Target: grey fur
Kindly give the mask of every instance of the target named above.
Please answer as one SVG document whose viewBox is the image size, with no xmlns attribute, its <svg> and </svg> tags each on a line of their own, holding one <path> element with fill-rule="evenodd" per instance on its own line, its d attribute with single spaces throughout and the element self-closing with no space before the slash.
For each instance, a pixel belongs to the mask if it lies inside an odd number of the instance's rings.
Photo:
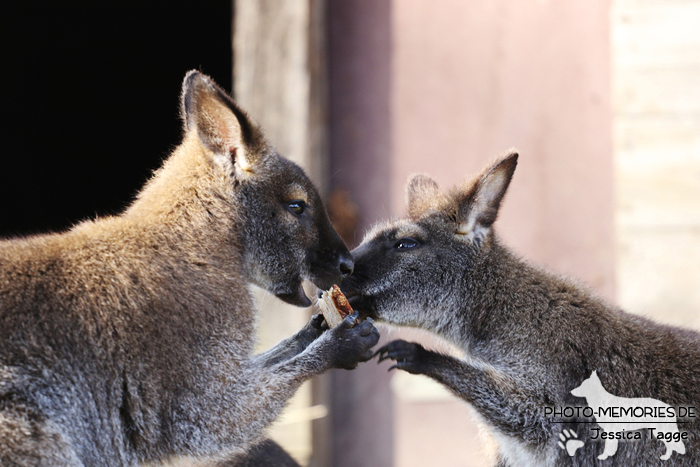
<svg viewBox="0 0 700 467">
<path fill-rule="evenodd" d="M 351 320 L 327 332 L 317 316 L 297 334 L 262 355 L 252 356 L 256 324 L 255 308 L 247 285 L 254 282 L 294 305 L 309 304 L 300 283 L 307 278 L 325 289 L 353 269 L 350 254 L 331 226 L 315 188 L 299 167 L 278 155 L 240 108 L 207 77 L 192 71 L 184 79 L 182 99 L 185 130 L 183 141 L 123 215 L 84 222 L 67 232 L 0 242 L 0 466 L 105 466 L 151 464 L 188 459 L 197 462 L 212 462 L 236 455 L 262 440 L 263 432 L 303 381 L 330 368 L 351 368 L 368 357 L 379 336 L 369 320 L 351 328 Z"/>
<path fill-rule="evenodd" d="M 700 406 L 700 335 L 696 332 L 663 325 L 619 310 L 575 282 L 532 265 L 516 256 L 501 243 L 491 227 L 517 164 L 517 153 L 503 157 L 467 184 L 449 193 L 442 193 L 435 182 L 422 175 L 412 179 L 407 186 L 409 218 L 380 224 L 370 232 L 354 252 L 355 272 L 341 284 L 352 305 L 362 313 L 385 322 L 430 330 L 463 349 L 467 358 L 463 360 L 427 350 L 417 344 L 396 340 L 378 351 L 381 359 L 393 359 L 397 368 L 436 379 L 473 406 L 499 442 L 499 466 L 613 465 L 618 466 L 700 466 L 700 424 L 697 417 L 680 428 L 689 432 L 685 455 L 674 453 L 666 463 L 659 459 L 667 448 L 658 440 L 620 442 L 618 452 L 603 464 L 597 457 L 603 450 L 603 440 L 591 441 L 591 419 L 577 418 L 570 424 L 554 423 L 562 419 L 544 415 L 544 407 L 585 406 L 586 401 L 569 393 L 596 370 L 606 390 L 620 397 L 650 397 L 675 406 Z M 586 444 L 571 458 L 558 444 L 558 434 L 565 428 L 573 429 Z"/>
</svg>

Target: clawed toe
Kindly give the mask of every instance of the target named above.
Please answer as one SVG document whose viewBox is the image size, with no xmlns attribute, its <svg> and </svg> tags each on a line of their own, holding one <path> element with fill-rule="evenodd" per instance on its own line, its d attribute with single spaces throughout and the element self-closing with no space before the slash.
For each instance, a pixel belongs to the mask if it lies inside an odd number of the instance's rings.
<svg viewBox="0 0 700 467">
<path fill-rule="evenodd" d="M 315 328 L 321 330 L 323 325 L 324 321 L 324 319 L 323 314 L 319 313 L 313 316 L 310 321 L 311 325 Z"/>
<path fill-rule="evenodd" d="M 387 360 L 392 360 L 396 363 L 389 367 L 388 372 L 398 368 L 413 374 L 423 374 L 425 367 L 425 363 L 423 359 L 426 352 L 419 344 L 412 343 L 401 340 L 396 340 L 384 346 L 375 352 L 374 356 L 378 357 L 377 363 Z"/>
<path fill-rule="evenodd" d="M 369 361 L 369 360 L 373 358 L 374 354 L 374 353 L 372 349 L 369 349 L 363 354 L 360 360 L 363 362 Z"/>
</svg>

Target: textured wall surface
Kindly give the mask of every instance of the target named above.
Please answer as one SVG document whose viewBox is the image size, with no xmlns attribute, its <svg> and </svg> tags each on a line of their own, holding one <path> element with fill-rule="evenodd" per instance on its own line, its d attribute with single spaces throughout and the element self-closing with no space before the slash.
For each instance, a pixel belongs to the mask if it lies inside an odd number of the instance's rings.
<svg viewBox="0 0 700 467">
<path fill-rule="evenodd" d="M 664 322 L 700 328 L 700 27 L 700 0 L 615 0 L 612 8 L 614 108 L 614 129 L 617 205 L 617 281 L 619 301 L 625 309 L 653 317 Z"/>
<path fill-rule="evenodd" d="M 609 4 L 607 0 L 544 1 L 540 0 L 499 0 L 484 2 L 440 0 L 440 8 L 422 0 L 401 0 L 393 5 L 393 43 L 394 47 L 392 101 L 392 211 L 403 211 L 403 186 L 409 173 L 426 172 L 447 186 L 459 183 L 479 170 L 493 158 L 514 146 L 520 153 L 519 163 L 497 227 L 507 242 L 527 258 L 579 278 L 611 298 L 614 293 L 614 270 L 613 193 L 610 85 Z"/>
</svg>

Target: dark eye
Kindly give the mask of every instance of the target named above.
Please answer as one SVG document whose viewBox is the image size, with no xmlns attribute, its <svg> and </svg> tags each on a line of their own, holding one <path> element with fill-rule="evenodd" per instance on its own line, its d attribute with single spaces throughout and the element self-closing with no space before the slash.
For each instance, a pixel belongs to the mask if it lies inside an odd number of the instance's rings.
<svg viewBox="0 0 700 467">
<path fill-rule="evenodd" d="M 394 246 L 394 248 L 399 249 L 408 249 L 413 248 L 419 245 L 418 241 L 414 239 L 406 237 L 407 238 L 402 238 L 397 241 Z"/>
<path fill-rule="evenodd" d="M 295 216 L 300 216 L 304 213 L 306 205 L 303 201 L 297 200 L 299 201 L 294 201 L 287 203 L 287 207 L 291 213 L 292 212 Z"/>
</svg>

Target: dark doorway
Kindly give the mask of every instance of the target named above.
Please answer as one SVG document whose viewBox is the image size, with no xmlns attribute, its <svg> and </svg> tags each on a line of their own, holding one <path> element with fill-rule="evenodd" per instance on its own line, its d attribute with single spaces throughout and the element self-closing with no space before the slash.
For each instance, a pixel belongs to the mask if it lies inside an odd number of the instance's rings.
<svg viewBox="0 0 700 467">
<path fill-rule="evenodd" d="M 151 173 L 180 141 L 179 98 L 181 80 L 188 69 L 196 68 L 208 74 L 230 91 L 231 79 L 231 1 L 83 1 L 8 2 L 0 16 L 2 78 L 0 172 L 0 237 L 64 229 L 85 218 L 117 213 L 129 203 Z"/>
</svg>

